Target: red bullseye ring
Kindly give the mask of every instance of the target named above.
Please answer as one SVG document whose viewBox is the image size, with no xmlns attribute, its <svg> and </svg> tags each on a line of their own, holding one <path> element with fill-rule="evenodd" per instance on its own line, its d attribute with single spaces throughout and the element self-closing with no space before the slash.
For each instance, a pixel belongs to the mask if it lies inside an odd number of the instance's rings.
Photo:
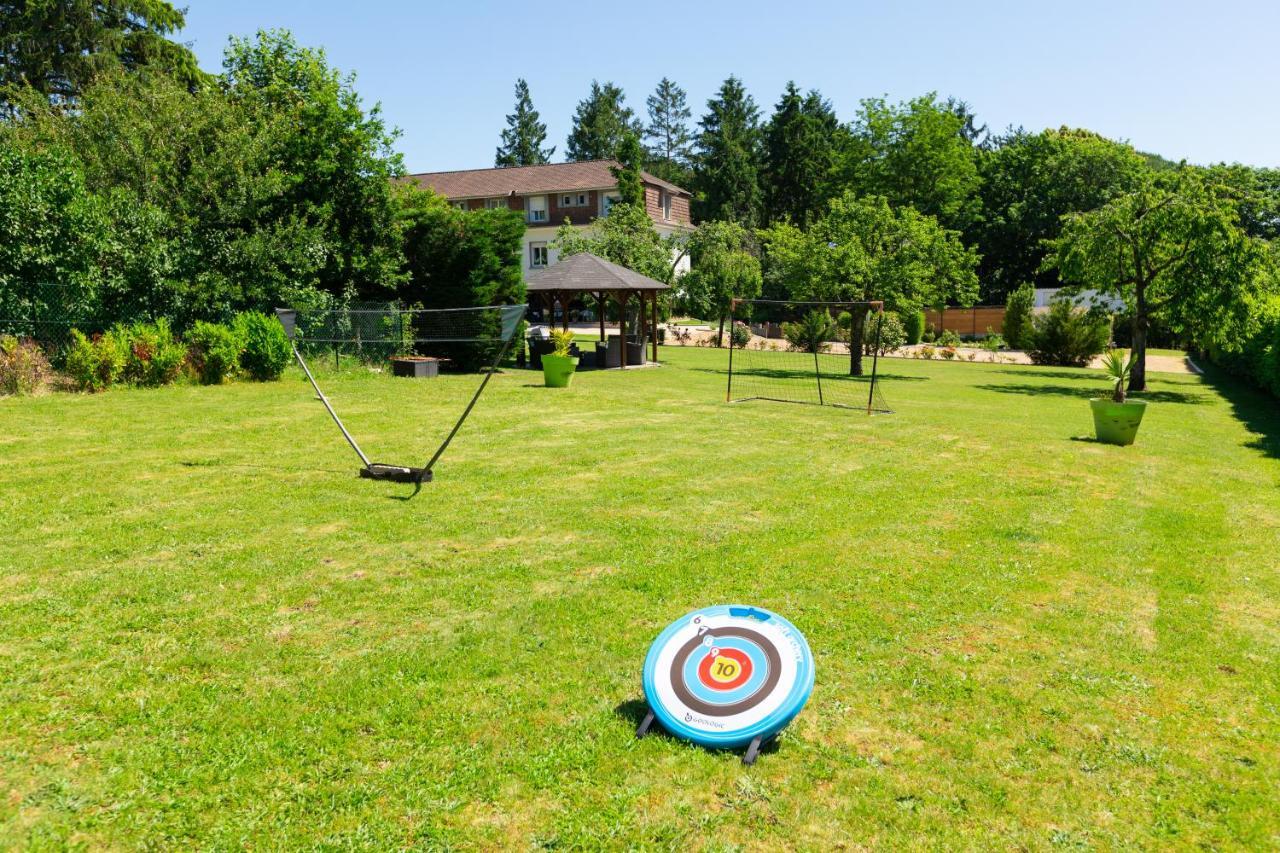
<svg viewBox="0 0 1280 853">
<path fill-rule="evenodd" d="M 750 678 L 752 671 L 752 663 L 747 654 L 737 649 L 718 649 L 718 655 L 709 654 L 699 663 L 698 676 L 702 684 L 713 690 L 730 690 L 741 686 Z"/>
</svg>

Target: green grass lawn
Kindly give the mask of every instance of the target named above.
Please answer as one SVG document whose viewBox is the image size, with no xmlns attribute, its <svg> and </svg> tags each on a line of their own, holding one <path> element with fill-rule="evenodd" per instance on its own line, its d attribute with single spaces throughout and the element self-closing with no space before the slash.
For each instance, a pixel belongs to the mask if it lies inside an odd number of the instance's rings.
<svg viewBox="0 0 1280 853">
<path fill-rule="evenodd" d="M 892 359 L 882 362 L 890 416 L 778 403 L 724 404 L 723 351 L 664 348 L 662 369 L 583 373 L 566 392 L 544 389 L 532 371 L 500 374 L 424 491 L 358 480 L 354 459 L 296 371 L 282 382 L 0 399 L 0 847 L 669 847 L 1272 847 L 1280 846 L 1280 423 L 1275 404 L 1223 379 L 1157 374 L 1137 446 L 1096 445 L 1086 399 L 1104 387 L 1097 372 Z M 818 674 L 811 702 L 757 766 L 660 736 L 635 741 L 643 657 L 660 628 L 689 610 L 719 602 L 751 602 L 779 611 L 807 633 Z M 420 464 L 474 384 L 474 376 L 413 382 L 351 371 L 328 378 L 331 397 L 377 461 Z"/>
</svg>

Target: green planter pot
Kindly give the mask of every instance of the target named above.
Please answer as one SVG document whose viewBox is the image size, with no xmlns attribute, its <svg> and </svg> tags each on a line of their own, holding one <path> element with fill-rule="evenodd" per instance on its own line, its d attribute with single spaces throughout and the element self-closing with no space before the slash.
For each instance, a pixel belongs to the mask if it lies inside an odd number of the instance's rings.
<svg viewBox="0 0 1280 853">
<path fill-rule="evenodd" d="M 1141 400 L 1130 400 L 1123 403 L 1117 403 L 1109 399 L 1092 399 L 1091 403 L 1097 439 L 1100 442 L 1124 446 L 1133 444 L 1148 403 Z"/>
<path fill-rule="evenodd" d="M 546 387 L 564 388 L 569 386 L 576 367 L 579 361 L 579 357 L 565 356 L 559 356 L 552 354 L 546 354 L 541 357 Z"/>
</svg>

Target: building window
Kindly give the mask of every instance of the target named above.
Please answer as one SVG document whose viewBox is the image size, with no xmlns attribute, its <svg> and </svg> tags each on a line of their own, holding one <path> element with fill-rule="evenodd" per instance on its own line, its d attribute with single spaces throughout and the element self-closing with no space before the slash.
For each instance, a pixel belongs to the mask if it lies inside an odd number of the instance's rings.
<svg viewBox="0 0 1280 853">
<path fill-rule="evenodd" d="M 485 207 L 489 209 L 504 209 L 508 207 L 507 199 L 504 197 L 499 197 L 497 198 L 489 198 L 485 200 Z"/>
<path fill-rule="evenodd" d="M 468 201 L 457 201 L 453 202 L 453 206 L 458 209 L 464 211 L 469 210 Z"/>
<path fill-rule="evenodd" d="M 603 196 L 602 207 L 602 216 L 608 216 L 613 205 L 621 202 L 621 195 L 613 194 Z"/>
<path fill-rule="evenodd" d="M 559 205 L 561 208 L 574 207 L 581 207 L 589 205 L 589 195 L 586 193 L 569 193 L 559 195 Z"/>
<path fill-rule="evenodd" d="M 672 206 L 671 194 L 663 190 L 660 195 L 662 214 L 663 219 L 667 221 L 671 220 Z"/>
<path fill-rule="evenodd" d="M 530 254 L 530 267 L 534 269 L 543 268 L 548 265 L 548 244 L 545 242 L 535 242 L 529 244 Z"/>
<path fill-rule="evenodd" d="M 577 195 L 577 206 L 587 206 L 589 203 L 589 194 L 585 193 L 581 193 Z"/>
<path fill-rule="evenodd" d="M 528 222 L 546 222 L 548 218 L 547 201 L 547 196 L 530 196 L 527 201 Z"/>
</svg>

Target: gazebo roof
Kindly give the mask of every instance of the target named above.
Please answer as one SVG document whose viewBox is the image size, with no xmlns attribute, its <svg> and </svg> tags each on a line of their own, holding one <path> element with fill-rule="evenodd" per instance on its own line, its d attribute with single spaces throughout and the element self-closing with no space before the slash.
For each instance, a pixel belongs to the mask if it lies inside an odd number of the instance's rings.
<svg viewBox="0 0 1280 853">
<path fill-rule="evenodd" d="M 660 291 L 670 289 L 668 285 L 589 253 L 582 253 L 563 258 L 546 268 L 530 272 L 526 278 L 526 289 L 530 292 L 553 292 L 562 291 L 585 292 L 638 291 Z"/>
</svg>

